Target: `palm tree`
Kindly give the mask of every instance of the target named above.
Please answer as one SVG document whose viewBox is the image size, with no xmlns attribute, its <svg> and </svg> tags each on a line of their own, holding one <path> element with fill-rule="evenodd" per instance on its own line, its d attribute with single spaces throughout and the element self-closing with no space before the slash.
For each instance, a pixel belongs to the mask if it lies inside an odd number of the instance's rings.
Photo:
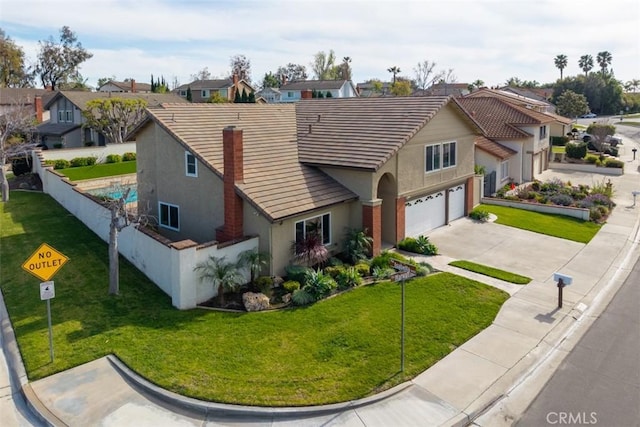
<svg viewBox="0 0 640 427">
<path fill-rule="evenodd" d="M 259 252 L 257 248 L 256 249 L 250 250 L 245 251 L 239 254 L 238 266 L 248 268 L 250 272 L 250 277 L 251 283 L 254 283 L 256 279 L 259 275 L 262 269 L 267 266 L 271 258 L 269 253 L 263 252 Z"/>
<path fill-rule="evenodd" d="M 345 251 L 349 260 L 354 264 L 361 260 L 366 259 L 371 249 L 373 241 L 372 237 L 368 236 L 366 230 L 360 230 L 352 228 L 349 228 L 346 233 L 344 243 Z"/>
<path fill-rule="evenodd" d="M 629 92 L 633 91 L 635 93 L 638 89 L 640 86 L 640 79 L 633 79 L 629 81 L 628 81 L 625 86 Z"/>
<path fill-rule="evenodd" d="M 560 54 L 555 57 L 554 61 L 555 65 L 560 71 L 560 80 L 564 79 L 563 78 L 563 69 L 566 68 L 568 61 L 567 56 L 563 54 Z"/>
<path fill-rule="evenodd" d="M 224 290 L 230 290 L 232 291 L 242 284 L 242 276 L 234 263 L 226 262 L 224 257 L 218 258 L 211 255 L 208 260 L 204 262 L 198 263 L 194 269 L 196 271 L 200 271 L 200 278 L 201 282 L 208 282 L 217 288 L 217 292 L 219 299 L 220 306 L 224 308 Z"/>
<path fill-rule="evenodd" d="M 396 66 L 393 66 L 389 68 L 388 67 L 387 71 L 393 74 L 393 82 L 395 85 L 396 81 L 396 75 L 400 73 L 401 72 L 400 68 Z"/>
<path fill-rule="evenodd" d="M 352 60 L 351 58 L 347 56 L 348 57 L 343 57 L 343 62 L 341 65 L 341 69 L 342 79 L 345 80 L 351 80 L 351 69 L 350 64 Z"/>
<path fill-rule="evenodd" d="M 593 58 L 592 56 L 587 54 L 580 57 L 578 65 L 585 73 L 585 77 L 586 77 L 589 71 L 593 68 L 594 64 Z"/>
<path fill-rule="evenodd" d="M 597 61 L 602 70 L 602 74 L 605 75 L 607 70 L 607 67 L 611 64 L 612 60 L 612 56 L 610 52 L 606 51 L 602 51 L 597 54 Z"/>
<path fill-rule="evenodd" d="M 472 90 L 474 89 L 478 89 L 482 87 L 484 87 L 485 83 L 483 80 L 479 79 L 478 79 L 470 84 Z"/>
</svg>

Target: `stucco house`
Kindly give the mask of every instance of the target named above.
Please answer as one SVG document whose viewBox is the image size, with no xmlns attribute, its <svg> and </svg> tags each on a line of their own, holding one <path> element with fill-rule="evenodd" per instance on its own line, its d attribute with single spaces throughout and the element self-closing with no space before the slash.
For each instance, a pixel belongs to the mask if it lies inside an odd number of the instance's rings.
<svg viewBox="0 0 640 427">
<path fill-rule="evenodd" d="M 104 136 L 94 129 L 81 127 L 85 120 L 82 115 L 82 111 L 86 109 L 86 103 L 92 100 L 110 97 L 127 98 L 138 98 L 146 100 L 149 106 L 156 106 L 166 102 L 176 103 L 187 103 L 183 99 L 172 94 L 144 93 L 118 93 L 117 95 L 107 92 L 59 91 L 44 105 L 44 109 L 49 112 L 50 120 L 37 126 L 37 132 L 42 143 L 49 148 L 76 148 L 88 145 L 95 145 L 104 146 L 107 142 Z"/>
<path fill-rule="evenodd" d="M 105 92 L 128 93 L 152 93 L 151 85 L 147 83 L 139 83 L 132 79 L 125 82 L 121 82 L 113 80 L 108 81 L 97 89 L 98 92 Z"/>
<path fill-rule="evenodd" d="M 17 108 L 21 109 L 23 108 L 33 112 L 35 120 L 39 123 L 49 120 L 49 111 L 44 110 L 44 106 L 49 100 L 55 96 L 56 92 L 46 89 L 24 88 L 0 88 L 0 116 L 1 116 Z"/>
<path fill-rule="evenodd" d="M 279 101 L 284 103 L 291 102 L 297 102 L 304 98 L 304 93 L 316 91 L 326 97 L 327 93 L 331 93 L 331 98 L 350 98 L 359 96 L 355 86 L 350 80 L 305 80 L 301 81 L 295 81 L 284 83 L 279 89 L 281 95 Z"/>
<path fill-rule="evenodd" d="M 215 93 L 219 94 L 221 98 L 233 103 L 236 91 L 242 95 L 243 90 L 248 94 L 256 91 L 248 82 L 243 79 L 239 79 L 237 75 L 233 75 L 232 78 L 226 79 L 204 80 L 198 80 L 179 86 L 171 92 L 186 100 L 188 91 L 191 90 L 191 102 L 198 103 L 206 103 Z"/>
<path fill-rule="evenodd" d="M 292 243 L 303 237 L 312 224 L 320 228 L 325 245 L 332 254 L 342 251 L 342 238 L 348 228 L 366 229 L 373 238 L 373 252 L 378 253 L 384 245 L 392 245 L 406 236 L 419 235 L 463 216 L 473 207 L 474 139 L 483 131 L 452 97 L 390 98 L 313 99 L 291 104 L 189 104 L 166 104 L 149 110 L 149 119 L 137 129 L 138 204 L 149 207 L 151 216 L 158 219 L 158 231 L 173 241 L 191 240 L 197 243 L 236 241 L 246 236 L 258 236 L 260 249 L 272 255 L 270 274 L 281 274 L 292 259 Z"/>
<path fill-rule="evenodd" d="M 281 99 L 281 93 L 279 88 L 271 87 L 266 87 L 256 93 L 256 98 L 263 98 L 266 103 L 279 103 Z"/>
<path fill-rule="evenodd" d="M 457 99 L 463 107 L 484 129 L 483 138 L 476 140 L 477 151 L 476 163 L 485 167 L 488 174 L 496 172 L 495 184 L 498 188 L 511 180 L 520 183 L 531 180 L 548 168 L 550 148 L 549 132 L 551 124 L 555 122 L 554 118 L 548 114 L 507 102 L 497 97 L 490 96 L 484 97 L 473 97 L 469 96 Z M 490 193 L 494 192 L 496 188 L 484 190 Z"/>
</svg>

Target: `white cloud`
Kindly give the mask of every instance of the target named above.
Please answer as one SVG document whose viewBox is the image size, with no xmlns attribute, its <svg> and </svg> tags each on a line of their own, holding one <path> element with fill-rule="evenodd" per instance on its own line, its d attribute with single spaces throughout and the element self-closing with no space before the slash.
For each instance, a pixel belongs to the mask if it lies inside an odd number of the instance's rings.
<svg viewBox="0 0 640 427">
<path fill-rule="evenodd" d="M 626 81 L 640 76 L 640 3 L 635 0 L 611 0 L 597 8 L 575 0 L 522 0 L 328 1 L 180 1 L 68 0 L 63 7 L 53 7 L 47 0 L 3 0 L 0 26 L 34 58 L 39 40 L 56 34 L 61 26 L 68 25 L 94 57 L 83 65 L 81 72 L 93 82 L 103 76 L 133 77 L 140 81 L 148 81 L 150 74 L 176 77 L 183 83 L 189 80 L 189 75 L 206 66 L 216 76 L 228 73 L 230 56 L 243 53 L 251 60 L 254 80 L 259 80 L 263 74 L 291 61 L 308 67 L 316 51 L 334 49 L 338 59 L 351 56 L 355 82 L 375 77 L 385 80 L 391 78 L 386 68 L 399 65 L 404 76 L 413 77 L 413 69 L 421 60 L 435 61 L 442 70 L 452 68 L 461 83 L 481 79 L 491 85 L 503 83 L 510 77 L 547 82 L 555 81 L 560 76 L 552 61 L 556 54 L 568 55 L 569 63 L 564 76 L 582 73 L 577 64 L 579 56 L 606 50 L 613 54 L 613 68 L 618 78 Z"/>
</svg>

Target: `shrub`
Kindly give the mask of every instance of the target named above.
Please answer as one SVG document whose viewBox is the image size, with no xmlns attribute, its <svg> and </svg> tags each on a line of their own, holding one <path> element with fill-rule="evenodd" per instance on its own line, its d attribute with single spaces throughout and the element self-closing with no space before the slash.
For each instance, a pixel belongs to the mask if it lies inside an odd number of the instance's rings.
<svg viewBox="0 0 640 427">
<path fill-rule="evenodd" d="M 541 182 L 537 180 L 535 180 L 531 185 L 531 190 L 537 192 L 541 190 Z"/>
<path fill-rule="evenodd" d="M 613 168 L 618 168 L 623 169 L 624 167 L 624 162 L 616 159 L 609 158 L 604 161 L 604 167 Z"/>
<path fill-rule="evenodd" d="M 344 264 L 343 261 L 338 258 L 334 257 L 332 257 L 327 260 L 327 265 L 330 266 L 340 266 Z"/>
<path fill-rule="evenodd" d="M 136 159 L 136 153 L 132 152 L 125 152 L 122 156 L 122 161 L 124 162 L 131 161 L 135 161 Z"/>
<path fill-rule="evenodd" d="M 346 254 L 346 258 L 351 262 L 355 264 L 360 260 L 366 259 L 372 247 L 373 239 L 367 235 L 367 230 L 361 230 L 350 228 L 346 231 L 344 239 L 344 246 Z"/>
<path fill-rule="evenodd" d="M 603 217 L 608 215 L 610 211 L 608 207 L 603 205 L 596 205 L 595 208 L 601 215 Z"/>
<path fill-rule="evenodd" d="M 370 275 L 371 268 L 370 268 L 369 264 L 362 262 L 357 263 L 354 268 L 361 277 L 365 277 Z"/>
<path fill-rule="evenodd" d="M 485 175 L 486 171 L 486 167 L 482 165 L 476 165 L 478 164 L 474 165 L 474 173 L 477 175 Z"/>
<path fill-rule="evenodd" d="M 371 260 L 371 262 L 370 266 L 373 271 L 376 267 L 379 268 L 385 269 L 390 267 L 391 252 L 385 250 Z"/>
<path fill-rule="evenodd" d="M 565 150 L 567 157 L 574 159 L 581 159 L 585 157 L 587 153 L 587 144 L 583 143 L 576 144 L 571 143 L 565 145 Z"/>
<path fill-rule="evenodd" d="M 619 152 L 617 147 L 611 147 L 604 150 L 604 154 L 607 154 L 616 157 L 618 157 Z"/>
<path fill-rule="evenodd" d="M 122 156 L 121 156 L 118 154 L 108 154 L 106 158 L 106 163 L 117 163 L 122 161 Z"/>
<path fill-rule="evenodd" d="M 54 143 L 53 146 L 53 148 L 57 149 L 61 149 L 63 146 L 63 144 L 61 143 Z"/>
<path fill-rule="evenodd" d="M 295 265 L 289 265 L 285 267 L 285 271 L 288 279 L 290 280 L 299 282 L 302 285 L 304 285 L 306 276 L 309 272 L 314 271 L 310 268 L 305 266 Z"/>
<path fill-rule="evenodd" d="M 602 218 L 602 215 L 598 209 L 595 206 L 590 208 L 590 220 L 595 221 L 597 221 L 596 222 Z"/>
<path fill-rule="evenodd" d="M 342 289 L 354 287 L 358 286 L 362 284 L 362 277 L 358 273 L 354 267 L 349 267 L 340 272 L 336 278 L 337 285 Z"/>
<path fill-rule="evenodd" d="M 603 140 L 606 135 L 614 135 L 616 129 L 614 125 L 598 123 L 593 123 L 586 128 L 586 133 L 594 135 L 602 136 Z"/>
<path fill-rule="evenodd" d="M 586 162 L 587 163 L 592 164 L 596 164 L 599 160 L 598 156 L 596 156 L 592 154 L 588 154 L 584 159 Z"/>
<path fill-rule="evenodd" d="M 329 266 L 324 268 L 324 272 L 330 275 L 334 279 L 340 274 L 346 270 L 346 267 L 342 265 L 338 265 L 340 266 Z"/>
<path fill-rule="evenodd" d="M 309 304 L 315 301 L 314 297 L 310 293 L 303 289 L 296 289 L 292 294 L 291 301 L 296 305 L 300 306 Z"/>
<path fill-rule="evenodd" d="M 77 157 L 79 158 L 75 158 L 70 161 L 70 166 L 73 167 L 78 167 L 94 165 L 96 163 L 97 159 L 96 157 Z"/>
<path fill-rule="evenodd" d="M 54 160 L 54 169 L 63 169 L 68 168 L 72 165 L 71 164 L 68 160 L 64 159 L 56 159 L 58 160 Z"/>
<path fill-rule="evenodd" d="M 329 275 L 324 273 L 320 269 L 316 270 L 312 270 L 306 274 L 305 285 L 300 289 L 310 294 L 316 301 L 329 295 L 333 290 L 337 288 L 337 282 Z"/>
<path fill-rule="evenodd" d="M 565 146 L 569 141 L 569 140 L 568 136 L 551 136 L 551 144 L 555 146 Z"/>
<path fill-rule="evenodd" d="M 390 268 L 375 267 L 373 270 L 372 275 L 374 279 L 375 282 L 388 279 L 395 271 L 394 269 Z"/>
<path fill-rule="evenodd" d="M 90 147 L 95 145 L 95 142 L 93 141 L 85 141 L 84 144 L 86 147 Z"/>
<path fill-rule="evenodd" d="M 398 248 L 406 251 L 426 255 L 433 255 L 437 254 L 437 247 L 429 241 L 428 237 L 423 236 L 419 236 L 418 238 L 407 237 L 398 243 Z"/>
<path fill-rule="evenodd" d="M 259 277 L 255 279 L 255 284 L 258 289 L 263 293 L 267 293 L 271 288 L 273 285 L 273 278 L 269 276 L 259 276 Z"/>
<path fill-rule="evenodd" d="M 549 201 L 554 204 L 556 205 L 567 206 L 571 206 L 574 202 L 572 197 L 570 195 L 564 194 L 556 194 L 549 197 Z"/>
<path fill-rule="evenodd" d="M 419 276 L 425 276 L 431 272 L 433 271 L 433 267 L 429 264 L 424 262 L 420 262 L 416 267 L 416 275 Z"/>
<path fill-rule="evenodd" d="M 297 290 L 300 289 L 300 283 L 296 281 L 291 280 L 284 282 L 283 285 L 282 285 L 286 292 L 291 293 L 292 293 Z"/>
<path fill-rule="evenodd" d="M 488 220 L 490 215 L 488 211 L 479 208 L 475 208 L 469 213 L 469 217 L 474 220 L 482 222 L 487 222 Z"/>
</svg>

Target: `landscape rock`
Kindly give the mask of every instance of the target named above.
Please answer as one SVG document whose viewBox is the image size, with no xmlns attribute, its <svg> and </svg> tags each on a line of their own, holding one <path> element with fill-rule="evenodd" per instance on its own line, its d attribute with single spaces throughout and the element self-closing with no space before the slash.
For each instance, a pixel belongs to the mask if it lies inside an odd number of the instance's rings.
<svg viewBox="0 0 640 427">
<path fill-rule="evenodd" d="M 261 293 L 246 292 L 242 296 L 243 303 L 245 308 L 248 312 L 259 311 L 265 310 L 270 308 L 269 298 L 265 295 Z"/>
</svg>

